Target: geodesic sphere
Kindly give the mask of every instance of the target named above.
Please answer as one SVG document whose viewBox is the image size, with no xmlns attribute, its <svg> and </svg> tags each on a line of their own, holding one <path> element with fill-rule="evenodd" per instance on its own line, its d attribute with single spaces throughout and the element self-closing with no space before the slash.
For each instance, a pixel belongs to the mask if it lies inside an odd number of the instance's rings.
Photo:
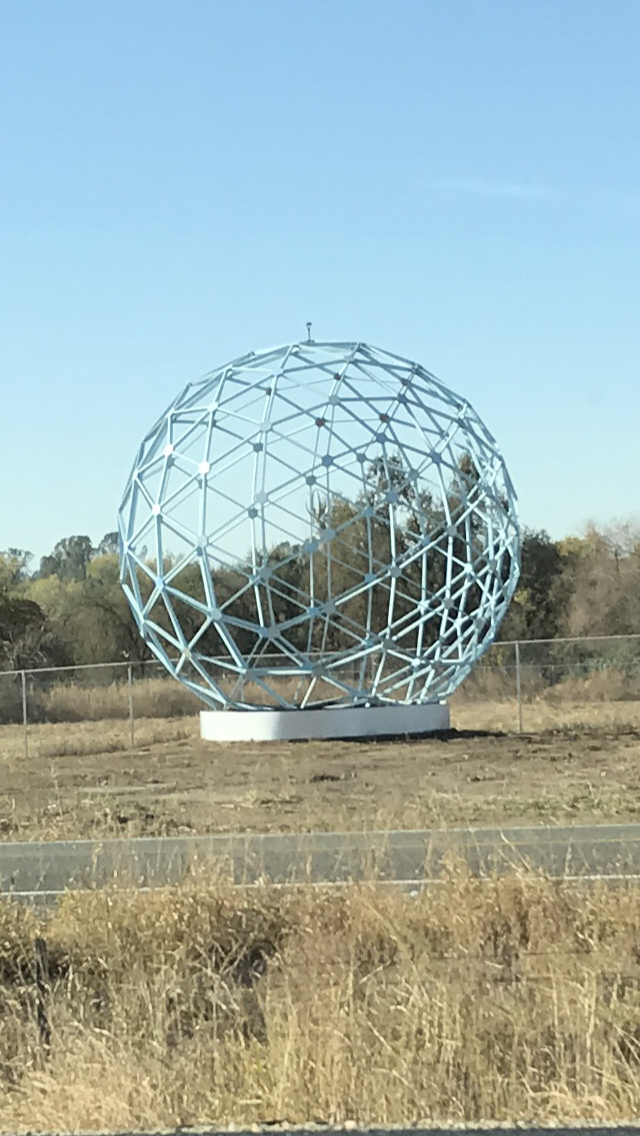
<svg viewBox="0 0 640 1136">
<path fill-rule="evenodd" d="M 170 672 L 211 706 L 311 707 L 328 703 L 427 702 L 448 697 L 493 640 L 518 580 L 519 540 L 515 493 L 497 445 L 471 406 L 419 365 L 361 343 L 322 343 L 310 341 L 249 354 L 188 385 L 144 438 L 125 490 L 119 514 L 121 581 L 143 638 Z"/>
</svg>

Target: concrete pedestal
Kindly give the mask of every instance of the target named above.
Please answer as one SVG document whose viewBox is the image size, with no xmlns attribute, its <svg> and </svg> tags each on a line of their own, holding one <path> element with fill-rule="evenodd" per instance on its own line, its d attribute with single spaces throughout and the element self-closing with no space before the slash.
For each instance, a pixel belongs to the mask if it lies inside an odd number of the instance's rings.
<svg viewBox="0 0 640 1136">
<path fill-rule="evenodd" d="M 201 739 L 215 742 L 367 738 L 407 735 L 417 736 L 450 729 L 449 708 L 444 702 L 420 705 L 390 705 L 366 707 L 331 707 L 301 710 L 280 710 L 274 709 L 256 710 L 200 711 Z"/>
</svg>

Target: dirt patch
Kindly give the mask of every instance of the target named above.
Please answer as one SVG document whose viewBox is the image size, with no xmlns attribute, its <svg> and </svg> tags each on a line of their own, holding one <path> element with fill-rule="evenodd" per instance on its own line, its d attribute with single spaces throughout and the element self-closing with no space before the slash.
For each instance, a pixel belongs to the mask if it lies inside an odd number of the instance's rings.
<svg viewBox="0 0 640 1136">
<path fill-rule="evenodd" d="M 579 725 L 521 735 L 508 732 L 459 731 L 443 738 L 381 742 L 331 742 L 210 744 L 199 740 L 197 719 L 148 723 L 135 748 L 127 744 L 126 722 L 115 746 L 111 723 L 91 723 L 82 729 L 85 753 L 68 726 L 37 726 L 28 759 L 22 751 L 18 726 L 0 731 L 0 840 L 248 831 L 358 830 L 505 823 L 568 823 L 640 819 L 640 726 L 628 724 Z"/>
</svg>

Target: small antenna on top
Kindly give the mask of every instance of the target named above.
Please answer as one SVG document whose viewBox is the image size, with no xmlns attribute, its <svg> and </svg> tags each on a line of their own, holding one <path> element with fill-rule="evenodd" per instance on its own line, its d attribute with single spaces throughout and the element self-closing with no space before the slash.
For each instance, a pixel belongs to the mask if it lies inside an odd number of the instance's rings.
<svg viewBox="0 0 640 1136">
<path fill-rule="evenodd" d="M 308 337 L 307 342 L 311 343 L 311 329 L 312 325 L 311 321 L 306 323 L 307 333 Z"/>
</svg>

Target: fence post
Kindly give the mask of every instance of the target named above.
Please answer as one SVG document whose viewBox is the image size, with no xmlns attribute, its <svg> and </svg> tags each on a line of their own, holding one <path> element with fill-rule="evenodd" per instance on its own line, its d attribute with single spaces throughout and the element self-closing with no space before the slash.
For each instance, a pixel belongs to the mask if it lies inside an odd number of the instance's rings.
<svg viewBox="0 0 640 1136">
<path fill-rule="evenodd" d="M 130 735 L 131 747 L 133 748 L 135 744 L 135 733 L 134 714 L 133 697 L 132 674 L 132 666 L 129 662 L 127 670 L 128 701 L 129 709 L 129 715 Z"/>
<path fill-rule="evenodd" d="M 516 640 L 515 645 L 516 685 L 517 689 L 518 715 L 518 731 L 521 735 L 523 731 L 522 706 L 521 671 L 520 646 L 520 642 Z"/>
<path fill-rule="evenodd" d="M 24 736 L 24 745 L 25 759 L 28 760 L 29 753 L 28 746 L 28 719 L 27 696 L 26 671 L 22 670 L 21 672 L 22 698 L 23 722 Z"/>
</svg>

